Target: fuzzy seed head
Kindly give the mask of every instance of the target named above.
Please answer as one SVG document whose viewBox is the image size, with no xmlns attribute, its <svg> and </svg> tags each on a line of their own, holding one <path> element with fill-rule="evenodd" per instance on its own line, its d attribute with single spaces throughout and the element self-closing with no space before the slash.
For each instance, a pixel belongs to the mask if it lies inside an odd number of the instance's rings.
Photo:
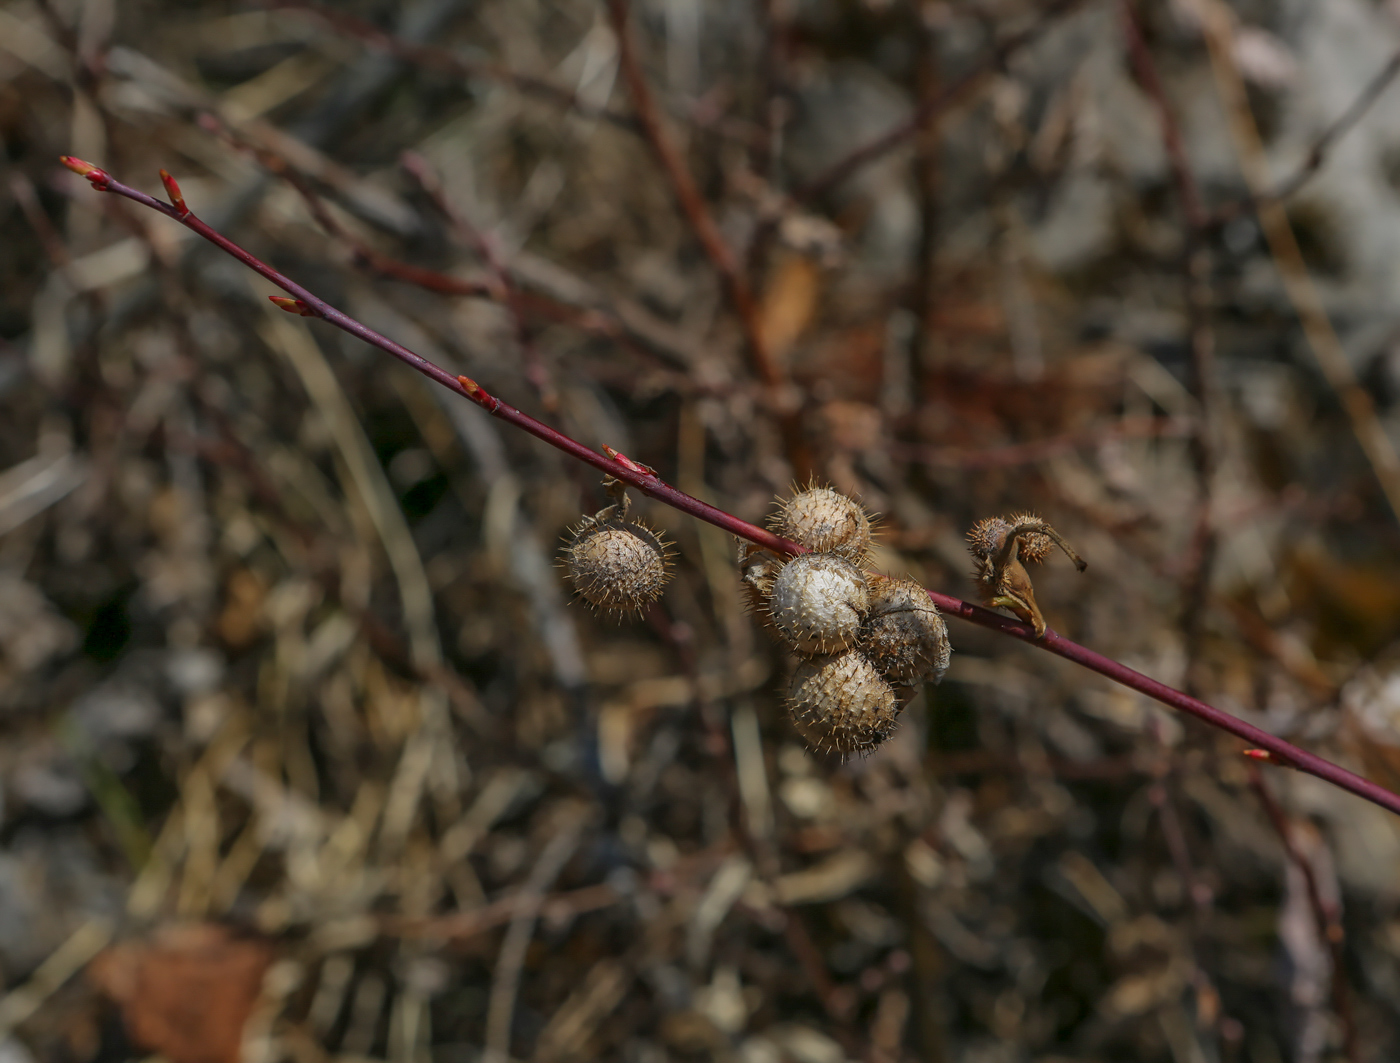
<svg viewBox="0 0 1400 1063">
<path fill-rule="evenodd" d="M 833 554 L 811 553 L 792 558 L 772 582 L 769 610 L 775 628 L 792 649 L 799 653 L 812 655 L 837 653 L 854 645 L 869 604 L 866 581 L 860 570 L 845 558 Z"/>
<path fill-rule="evenodd" d="M 644 524 L 634 521 L 601 521 L 587 519 L 574 530 L 564 553 L 564 563 L 569 577 L 579 595 L 599 609 L 619 613 L 638 611 L 659 597 L 670 577 L 668 544 Z"/>
<path fill-rule="evenodd" d="M 832 656 L 820 657 L 800 662 L 790 681 L 788 691 L 788 711 L 796 729 L 813 749 L 823 752 L 867 753 L 882 743 L 894 730 L 901 707 L 893 689 L 864 655 L 855 650 Z"/>
<path fill-rule="evenodd" d="M 835 553 L 857 564 L 863 563 L 871 545 L 871 519 L 860 504 L 828 487 L 811 487 L 782 502 L 780 511 L 769 520 L 769 527 L 776 534 L 801 544 L 816 552 Z"/>
<path fill-rule="evenodd" d="M 913 580 L 876 577 L 870 584 L 870 610 L 861 633 L 860 648 L 888 681 L 902 686 L 926 681 L 939 682 L 949 666 L 951 651 L 945 622 L 923 588 Z"/>
<path fill-rule="evenodd" d="M 1002 550 L 1008 536 L 1015 527 L 1039 522 L 1039 518 L 1032 514 L 1018 513 L 1003 517 L 987 518 L 976 523 L 968 533 L 969 549 L 980 568 L 983 564 L 988 563 Z M 1019 557 L 1023 562 L 1042 563 L 1055 548 L 1051 537 L 1039 531 L 1024 531 L 1020 536 Z"/>
</svg>

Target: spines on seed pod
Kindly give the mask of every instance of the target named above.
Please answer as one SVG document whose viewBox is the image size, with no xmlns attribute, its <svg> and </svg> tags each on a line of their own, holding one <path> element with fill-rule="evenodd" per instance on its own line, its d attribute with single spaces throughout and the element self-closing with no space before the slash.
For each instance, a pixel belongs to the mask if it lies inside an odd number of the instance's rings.
<svg viewBox="0 0 1400 1063">
<path fill-rule="evenodd" d="M 854 645 L 869 604 L 866 581 L 863 573 L 849 561 L 835 554 L 811 553 L 795 557 L 784 565 L 773 581 L 769 601 L 769 613 L 776 630 L 788 645 L 798 653 L 812 655 L 837 653 Z"/>
<path fill-rule="evenodd" d="M 619 481 L 608 481 L 604 484 L 618 501 L 591 517 L 585 517 L 571 532 L 563 557 L 563 563 L 571 582 L 580 596 L 598 609 L 618 614 L 637 611 L 659 598 L 669 578 L 670 545 L 642 521 L 628 519 L 629 501 Z"/>
<path fill-rule="evenodd" d="M 794 726 L 813 749 L 824 752 L 867 753 L 882 743 L 893 731 L 902 707 L 893 689 L 864 655 L 857 651 L 849 651 L 836 655 L 800 661 L 788 687 L 788 710 Z"/>
<path fill-rule="evenodd" d="M 1014 514 L 1004 518 L 989 518 L 978 522 L 968 533 L 969 548 L 975 563 L 974 577 L 983 601 L 990 606 L 1009 608 L 1021 619 L 1034 627 L 1037 637 L 1045 635 L 1046 623 L 1035 600 L 1033 586 L 1023 561 L 1039 563 L 1057 546 L 1069 557 L 1081 573 L 1088 566 L 1050 524 L 1031 514 Z"/>
<path fill-rule="evenodd" d="M 828 487 L 811 486 L 780 503 L 780 510 L 769 519 L 769 527 L 776 534 L 805 546 L 814 551 L 835 553 L 859 565 L 865 562 L 871 543 L 871 518 L 859 503 Z"/>
<path fill-rule="evenodd" d="M 886 679 L 895 684 L 906 685 L 928 681 L 939 682 L 949 666 L 951 650 L 945 622 L 923 588 L 913 580 L 874 576 L 869 582 L 870 609 L 861 631 L 860 648 Z"/>
</svg>

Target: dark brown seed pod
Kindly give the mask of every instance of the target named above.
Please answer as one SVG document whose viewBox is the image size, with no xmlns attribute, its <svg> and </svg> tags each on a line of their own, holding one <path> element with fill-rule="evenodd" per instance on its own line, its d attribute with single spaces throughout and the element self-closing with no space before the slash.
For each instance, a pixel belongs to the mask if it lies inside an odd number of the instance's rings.
<svg viewBox="0 0 1400 1063">
<path fill-rule="evenodd" d="M 792 649 L 799 653 L 812 655 L 837 653 L 854 645 L 869 604 L 867 586 L 863 573 L 845 558 L 832 554 L 810 553 L 795 557 L 786 563 L 773 581 L 769 601 L 769 613 L 776 630 Z"/>
<path fill-rule="evenodd" d="M 867 753 L 885 741 L 893 731 L 902 708 L 892 687 L 881 676 L 873 664 L 857 650 L 800 662 L 790 681 L 788 691 L 788 711 L 796 729 L 813 749 L 823 752 Z"/>
<path fill-rule="evenodd" d="M 1008 536 L 1018 527 L 1029 528 L 1042 522 L 1032 514 L 1015 514 L 1007 517 L 987 518 L 975 524 L 968 534 L 969 548 L 975 558 L 989 560 L 995 557 L 1004 547 Z M 1049 535 L 1039 531 L 1025 530 L 1020 534 L 1019 557 L 1023 562 L 1042 563 L 1055 547 Z"/>
<path fill-rule="evenodd" d="M 658 598 L 669 579 L 669 546 L 650 528 L 639 521 L 586 519 L 572 531 L 569 544 L 564 551 L 564 563 L 569 577 L 579 595 L 598 609 L 618 613 L 637 611 Z"/>
<path fill-rule="evenodd" d="M 1014 514 L 1004 518 L 988 518 L 975 524 L 967 536 L 975 567 L 973 575 L 984 603 L 990 606 L 1008 608 L 1021 619 L 1034 627 L 1037 637 L 1045 635 L 1046 623 L 1035 600 L 1033 586 L 1022 560 L 1041 563 L 1057 545 L 1082 573 L 1087 565 L 1052 526 L 1032 514 Z"/>
<path fill-rule="evenodd" d="M 780 511 L 769 519 L 769 527 L 776 534 L 805 546 L 816 552 L 835 553 L 859 565 L 864 563 L 871 544 L 871 518 L 859 503 L 830 488 L 813 486 L 780 503 Z"/>
<path fill-rule="evenodd" d="M 939 682 L 949 666 L 951 650 L 945 622 L 923 588 L 914 580 L 877 577 L 870 581 L 870 610 L 861 631 L 860 648 L 889 682 L 906 685 L 927 681 Z"/>
</svg>

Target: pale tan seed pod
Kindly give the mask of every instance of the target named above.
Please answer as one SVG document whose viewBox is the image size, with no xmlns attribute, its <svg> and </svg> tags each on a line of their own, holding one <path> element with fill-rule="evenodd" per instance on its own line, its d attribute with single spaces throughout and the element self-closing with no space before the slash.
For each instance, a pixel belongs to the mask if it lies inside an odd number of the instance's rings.
<svg viewBox="0 0 1400 1063">
<path fill-rule="evenodd" d="M 813 486 L 780 503 L 781 509 L 769 519 L 769 528 L 776 534 L 805 546 L 813 551 L 835 553 L 859 565 L 864 564 L 871 545 L 871 518 L 859 503 L 830 488 Z"/>
<path fill-rule="evenodd" d="M 870 610 L 861 632 L 860 648 L 887 680 L 898 685 L 940 681 L 949 666 L 951 650 L 945 622 L 923 588 L 913 580 L 877 576 L 869 582 Z"/>
<path fill-rule="evenodd" d="M 833 654 L 855 645 L 869 603 L 864 574 L 850 562 L 834 554 L 810 553 L 797 556 L 786 563 L 773 581 L 769 601 L 769 614 L 778 633 L 796 653 L 811 655 Z"/>
<path fill-rule="evenodd" d="M 637 611 L 659 598 L 669 578 L 669 546 L 651 529 L 639 521 L 586 519 L 571 532 L 570 541 L 564 552 L 564 564 L 571 582 L 580 596 L 598 609 L 619 614 Z"/>
<path fill-rule="evenodd" d="M 868 659 L 858 651 L 848 651 L 838 655 L 814 658 L 800 662 L 789 683 L 787 705 L 794 726 L 814 750 L 845 754 L 869 752 L 886 740 L 893 731 L 902 708 L 894 691 Z"/>
</svg>

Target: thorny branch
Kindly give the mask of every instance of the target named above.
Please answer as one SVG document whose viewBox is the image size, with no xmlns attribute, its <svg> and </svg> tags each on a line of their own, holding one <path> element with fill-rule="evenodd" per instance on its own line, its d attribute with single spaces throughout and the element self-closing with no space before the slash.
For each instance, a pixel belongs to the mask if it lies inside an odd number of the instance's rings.
<svg viewBox="0 0 1400 1063">
<path fill-rule="evenodd" d="M 157 211 L 185 226 L 289 294 L 269 297 L 282 309 L 302 316 L 318 317 L 402 361 L 430 379 L 567 454 L 631 486 L 647 496 L 785 556 L 802 552 L 802 547 L 669 486 L 651 469 L 606 446 L 601 455 L 486 392 L 473 379 L 453 374 L 343 313 L 216 231 L 188 210 L 172 177 L 161 171 L 174 203 L 166 203 L 114 179 L 105 170 L 66 155 L 62 164 L 89 181 L 94 189 L 118 195 Z M 1255 748 L 1244 751 L 1253 759 L 1306 772 L 1400 816 L 1400 795 L 1240 719 L 1048 630 L 1042 638 L 1028 625 L 931 589 L 928 596 L 942 612 L 1044 649 L 1250 743 Z"/>
</svg>

